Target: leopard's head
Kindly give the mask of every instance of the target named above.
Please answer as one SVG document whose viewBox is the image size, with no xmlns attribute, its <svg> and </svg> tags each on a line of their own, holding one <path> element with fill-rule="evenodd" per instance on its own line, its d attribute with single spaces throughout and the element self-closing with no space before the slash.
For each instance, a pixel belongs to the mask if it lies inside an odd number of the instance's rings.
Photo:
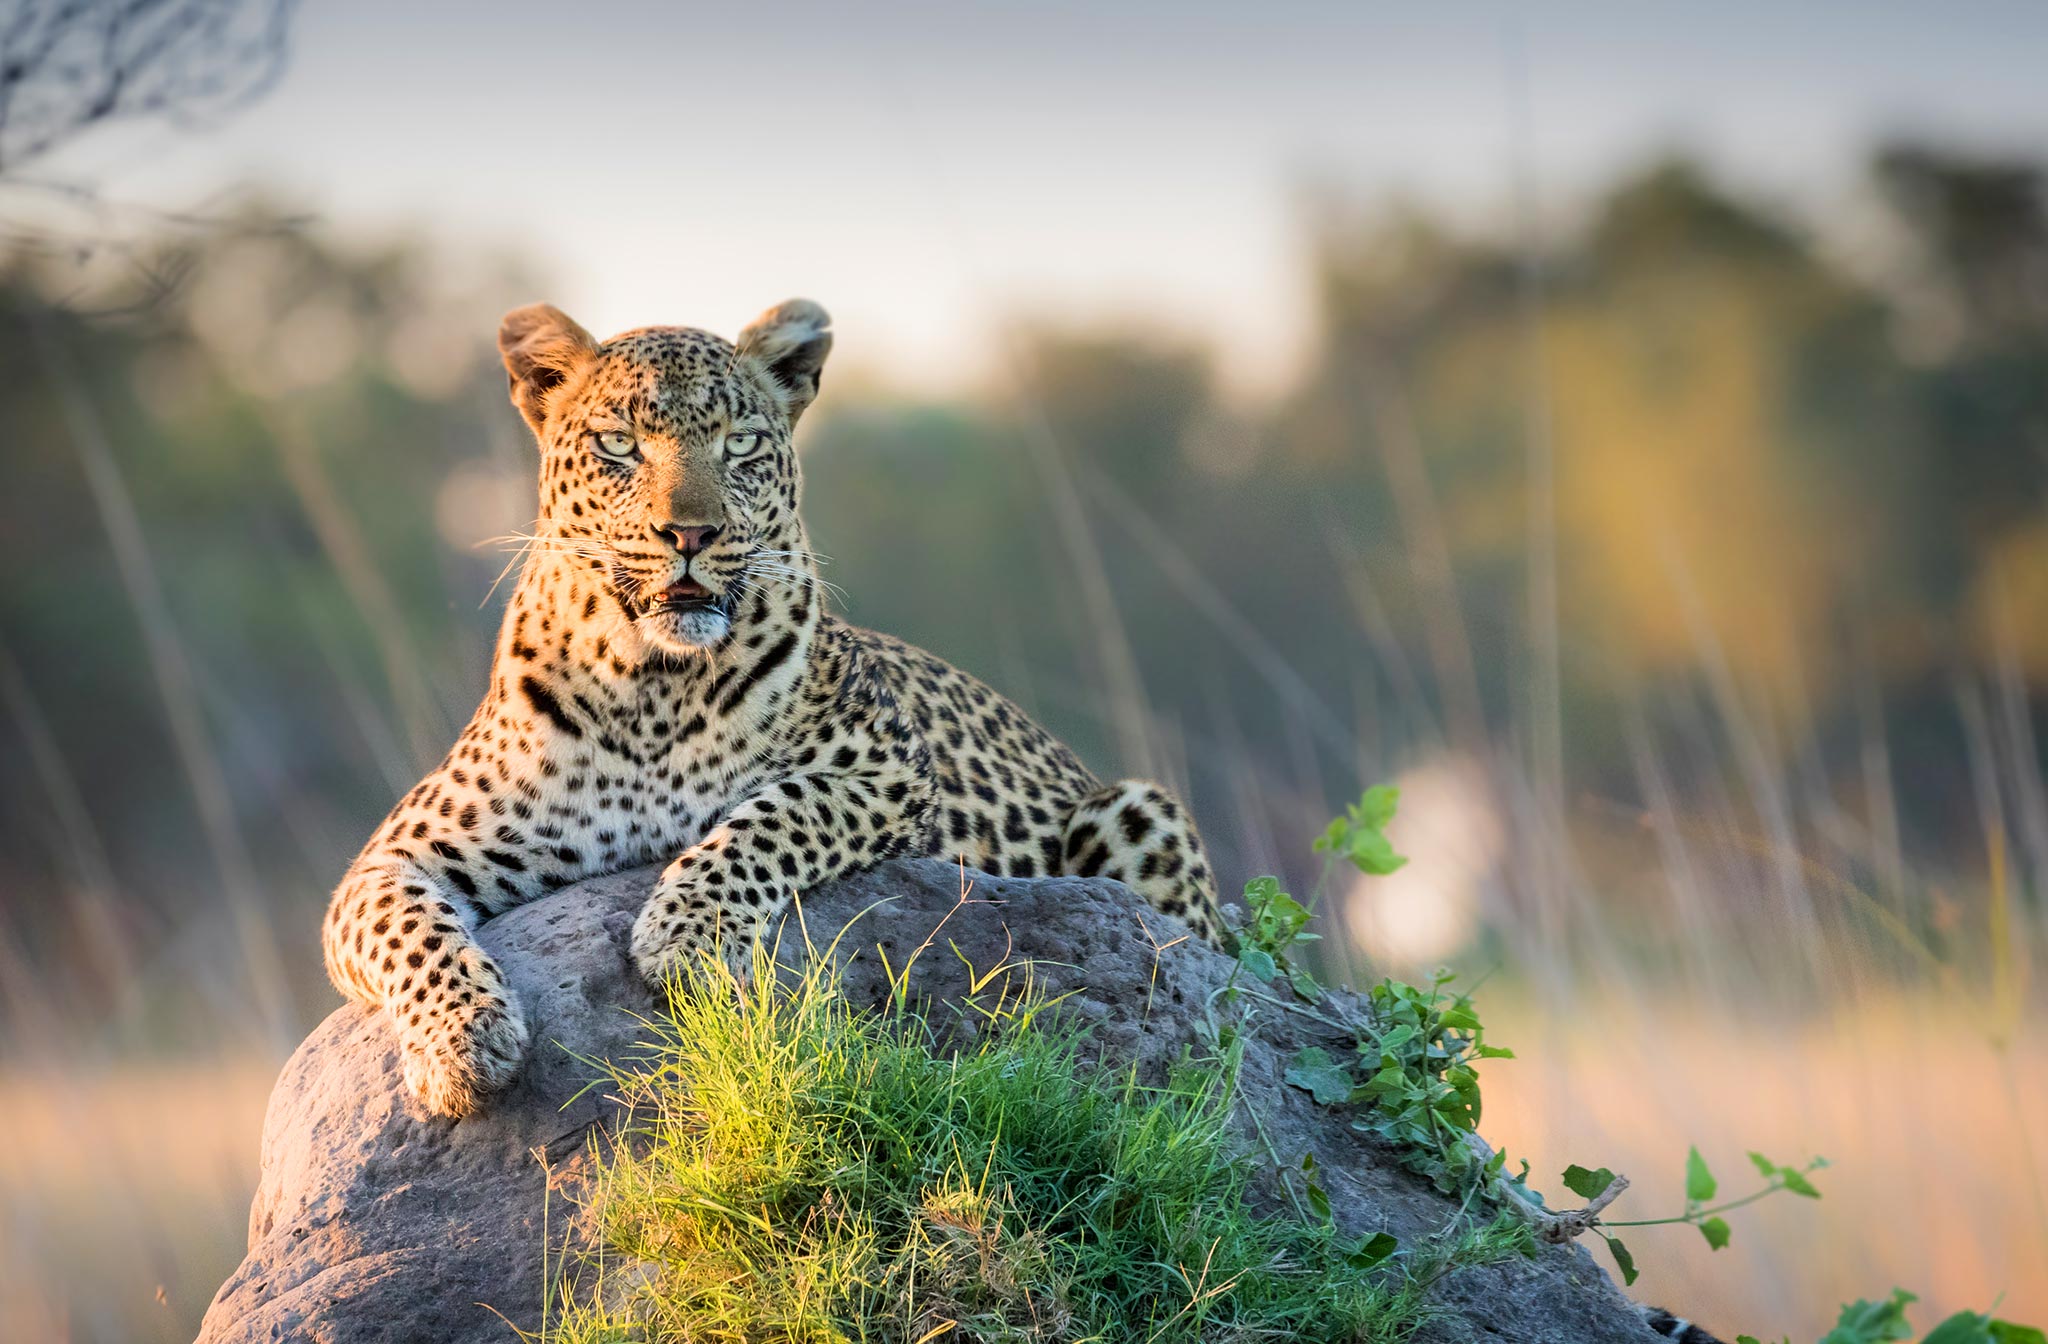
<svg viewBox="0 0 2048 1344">
<path fill-rule="evenodd" d="M 533 430 L 541 451 L 537 546 L 593 570 L 642 635 L 656 647 L 681 655 L 716 647 L 746 615 L 815 601 L 814 570 L 798 513 L 800 473 L 790 437 L 796 421 L 815 396 L 832 339 L 825 310 L 807 300 L 791 300 L 764 313 L 732 343 L 705 331 L 676 327 L 638 328 L 600 343 L 552 305 L 532 305 L 507 314 L 498 333 L 513 402 Z"/>
</svg>

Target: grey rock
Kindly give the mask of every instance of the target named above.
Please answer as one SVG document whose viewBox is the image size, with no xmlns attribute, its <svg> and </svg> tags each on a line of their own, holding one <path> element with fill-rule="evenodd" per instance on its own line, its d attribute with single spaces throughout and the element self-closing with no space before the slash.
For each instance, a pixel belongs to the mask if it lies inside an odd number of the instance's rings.
<svg viewBox="0 0 2048 1344">
<path fill-rule="evenodd" d="M 201 1327 L 201 1344 L 300 1339 L 341 1344 L 423 1340 L 504 1344 L 541 1325 L 547 1271 L 581 1235 L 574 1204 L 585 1180 L 589 1136 L 619 1117 L 589 1061 L 635 1057 L 653 1004 L 627 956 L 633 918 L 657 871 L 646 869 L 582 882 L 492 920 L 480 935 L 521 997 L 534 1045 L 523 1075 L 479 1114 L 457 1121 L 425 1114 L 404 1092 L 394 1042 L 381 1016 L 354 1004 L 335 1011 L 287 1063 L 269 1104 L 246 1260 L 218 1293 Z M 962 1037 L 975 1031 L 970 995 L 995 996 L 1029 975 L 1089 1030 L 1103 1057 L 1156 1076 L 1194 1039 L 1194 1029 L 1231 966 L 1116 883 L 1086 879 L 1006 879 L 966 873 L 935 860 L 892 862 L 813 892 L 782 930 L 780 959 L 792 968 L 856 920 L 835 947 L 854 1003 L 884 1004 L 907 962 L 909 991 Z M 1409 1244 L 1446 1226 L 1455 1207 L 1381 1145 L 1283 1081 L 1285 1062 L 1306 1045 L 1344 1046 L 1338 1035 L 1291 1016 L 1265 1023 L 1244 1052 L 1243 1099 L 1286 1164 L 1312 1152 L 1345 1231 L 1389 1230 Z M 1439 1316 L 1417 1338 L 1431 1344 L 1503 1339 L 1541 1344 L 1641 1344 L 1659 1338 L 1583 1249 L 1551 1248 L 1534 1259 L 1460 1270 L 1438 1286 Z"/>
</svg>

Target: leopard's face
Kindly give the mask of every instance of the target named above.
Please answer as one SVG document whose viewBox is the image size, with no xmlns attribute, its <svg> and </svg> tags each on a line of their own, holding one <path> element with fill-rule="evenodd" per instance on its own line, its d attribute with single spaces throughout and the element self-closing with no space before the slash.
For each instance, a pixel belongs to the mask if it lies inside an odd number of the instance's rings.
<svg viewBox="0 0 2048 1344">
<path fill-rule="evenodd" d="M 620 606 L 653 643 L 679 652 L 714 647 L 731 633 L 734 607 L 750 581 L 784 568 L 801 540 L 796 523 L 799 479 L 786 410 L 752 361 L 741 361 L 732 344 L 699 330 L 657 329 L 630 333 L 606 343 L 581 381 L 567 386 L 549 410 L 540 481 L 544 530 L 586 551 Z"/>
<path fill-rule="evenodd" d="M 643 638 L 656 647 L 682 655 L 718 647 L 747 609 L 766 609 L 766 597 L 801 584 L 811 571 L 798 512 L 800 475 L 791 440 L 792 425 L 813 395 L 830 337 L 822 309 L 799 303 L 783 305 L 749 328 L 737 345 L 703 331 L 681 328 L 638 329 L 597 345 L 552 310 L 515 312 L 501 335 L 515 398 L 541 443 L 539 543 L 594 571 Z"/>
</svg>

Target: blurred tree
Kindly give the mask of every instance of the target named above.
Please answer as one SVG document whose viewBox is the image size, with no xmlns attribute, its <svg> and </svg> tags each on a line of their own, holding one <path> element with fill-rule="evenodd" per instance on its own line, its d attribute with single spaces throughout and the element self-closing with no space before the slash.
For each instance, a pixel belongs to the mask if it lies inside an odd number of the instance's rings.
<svg viewBox="0 0 2048 1344">
<path fill-rule="evenodd" d="M 1212 377 L 1205 354 L 1196 348 L 1132 332 L 1060 332 L 1040 329 L 1020 340 L 1019 377 L 1027 407 L 1040 413 L 1063 451 L 1095 465 L 1122 485 L 1151 493 L 1177 487 L 1184 475 L 1181 446 L 1192 424 L 1206 412 L 1213 399 Z"/>
<path fill-rule="evenodd" d="M 1828 676 L 1846 583 L 1881 547 L 1864 523 L 1877 515 L 1896 386 L 1880 306 L 1785 223 L 1716 189 L 1693 165 L 1672 160 L 1621 184 L 1593 213 L 1584 235 L 1545 260 L 1546 286 L 1533 319 L 1544 354 L 1544 401 L 1532 400 L 1527 304 L 1517 267 L 1506 254 L 1406 219 L 1379 231 L 1340 227 L 1321 245 L 1324 349 L 1290 415 L 1293 446 L 1312 462 L 1338 463 L 1341 443 L 1371 426 L 1392 494 L 1412 500 L 1380 545 L 1380 570 L 1398 573 L 1400 553 L 1455 556 L 1457 605 L 1480 647 L 1487 702 L 1499 716 L 1540 632 L 1526 630 L 1521 598 L 1530 543 L 1525 459 L 1529 421 L 1543 415 L 1554 441 L 1567 693 L 1603 694 L 1616 675 L 1683 674 L 1719 658 L 1765 702 L 1789 709 Z M 1421 586 L 1406 606 L 1415 627 L 1444 619 L 1445 585 Z M 1372 404 L 1400 400 L 1408 415 L 1392 422 Z M 1832 525 L 1817 535 L 1807 520 L 1826 515 Z M 1407 423 L 1412 446 L 1386 431 Z"/>
<path fill-rule="evenodd" d="M 2048 606 L 2048 203 L 2039 164 L 1950 153 L 1924 145 L 1900 144 L 1878 154 L 1875 175 L 1907 230 L 1907 272 L 1899 289 L 1915 357 L 1907 378 L 1913 419 L 1910 444 L 1915 505 L 1896 520 L 1920 558 L 1918 605 L 1927 612 L 1962 617 L 1961 635 L 1981 660 L 2016 654 L 2035 677 L 2048 677 L 2048 635 L 2037 615 Z"/>
<path fill-rule="evenodd" d="M 284 67 L 289 19 L 296 0 L 16 0 L 0 23 L 0 174 L 10 174 L 96 124 L 157 113 L 189 118 L 220 115 L 266 92 Z"/>
<path fill-rule="evenodd" d="M 2044 183 L 2040 165 L 2028 161 L 1975 157 L 1919 143 L 1898 143 L 1880 150 L 1873 167 L 1879 185 L 1908 229 L 1918 254 L 1914 259 L 1944 287 L 1959 319 L 1958 339 L 1990 342 L 2003 338 L 2038 339 L 2048 318 L 2048 215 L 2044 215 Z"/>
</svg>

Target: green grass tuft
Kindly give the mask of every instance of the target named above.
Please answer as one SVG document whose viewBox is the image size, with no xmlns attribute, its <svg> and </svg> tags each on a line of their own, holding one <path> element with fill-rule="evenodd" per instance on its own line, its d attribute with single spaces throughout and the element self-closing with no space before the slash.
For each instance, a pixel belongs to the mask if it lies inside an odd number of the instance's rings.
<svg viewBox="0 0 2048 1344">
<path fill-rule="evenodd" d="M 975 1046 L 949 1054 L 917 1014 L 856 1012 L 827 970 L 781 984 L 762 965 L 747 988 L 714 970 L 673 986 L 649 1056 L 610 1080 L 636 1108 L 633 1138 L 603 1155 L 590 1209 L 598 1245 L 565 1301 L 551 1306 L 542 1338 L 560 1344 L 615 1340 L 948 1342 L 1290 1340 L 1391 1344 L 1420 1323 L 1422 1286 L 1451 1259 L 1485 1259 L 1496 1247 L 1475 1233 L 1432 1257 L 1426 1276 L 1407 1265 L 1367 1273 L 1344 1263 L 1344 1247 L 1330 1225 L 1256 1214 L 1247 1201 L 1253 1172 L 1229 1124 L 1236 1059 L 1186 1060 L 1160 1088 L 1096 1070 L 1082 1037 L 1047 1021 L 1032 998 L 998 1008 Z"/>
</svg>

